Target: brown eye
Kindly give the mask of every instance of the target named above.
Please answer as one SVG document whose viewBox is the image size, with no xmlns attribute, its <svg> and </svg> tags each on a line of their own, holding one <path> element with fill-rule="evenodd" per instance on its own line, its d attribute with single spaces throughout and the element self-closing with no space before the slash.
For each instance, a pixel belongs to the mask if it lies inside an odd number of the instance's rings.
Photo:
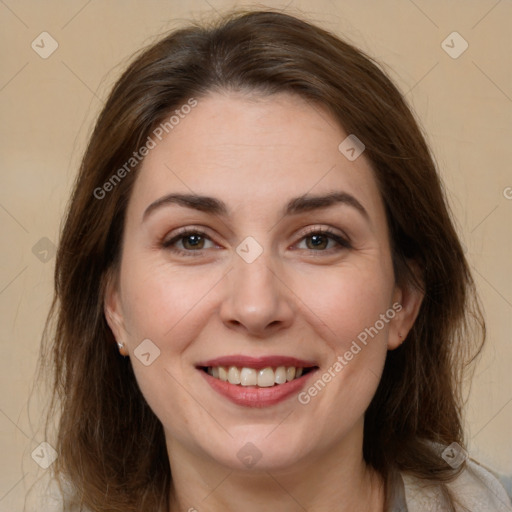
<svg viewBox="0 0 512 512">
<path fill-rule="evenodd" d="M 205 233 L 195 230 L 184 230 L 179 233 L 170 239 L 162 243 L 162 247 L 171 251 L 181 254 L 195 255 L 192 253 L 199 253 L 204 249 L 212 248 L 216 246 Z M 210 246 L 207 245 L 208 242 Z"/>
<path fill-rule="evenodd" d="M 299 246 L 299 248 L 317 252 L 329 252 L 332 250 L 338 250 L 351 248 L 349 241 L 343 237 L 329 230 L 323 229 L 315 229 L 301 239 Z M 300 247 L 303 242 L 306 247 Z"/>
<path fill-rule="evenodd" d="M 306 242 L 306 246 L 307 245 L 309 249 L 323 249 L 327 248 L 330 239 L 326 236 L 322 234 L 314 234 L 316 235 L 312 235 L 305 238 Z M 310 243 L 307 242 L 310 241 Z"/>
<path fill-rule="evenodd" d="M 190 234 L 181 237 L 183 247 L 188 250 L 203 249 L 205 240 L 203 236 L 199 234 Z"/>
</svg>

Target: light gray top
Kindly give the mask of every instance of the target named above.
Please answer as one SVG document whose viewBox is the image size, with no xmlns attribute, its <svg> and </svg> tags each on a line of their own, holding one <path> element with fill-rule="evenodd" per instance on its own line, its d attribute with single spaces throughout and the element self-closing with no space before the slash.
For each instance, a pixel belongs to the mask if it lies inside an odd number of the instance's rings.
<svg viewBox="0 0 512 512">
<path fill-rule="evenodd" d="M 472 459 L 467 459 L 465 469 L 454 481 L 447 484 L 448 487 L 467 509 L 473 512 L 512 512 L 512 503 L 500 481 L 487 469 Z M 395 478 L 394 487 L 392 491 L 392 502 L 387 512 L 444 512 L 448 509 L 440 490 L 439 486 L 433 485 L 428 486 L 419 479 L 405 474 L 401 474 Z"/>
<path fill-rule="evenodd" d="M 472 512 L 512 512 L 512 506 L 510 498 L 499 480 L 490 471 L 471 459 L 468 459 L 464 471 L 452 482 L 447 484 L 455 496 Z M 392 503 L 387 512 L 444 512 L 448 509 L 443 501 L 439 486 L 435 485 L 426 486 L 420 479 L 401 473 L 396 473 L 392 486 Z M 43 478 L 32 490 L 26 504 L 25 512 L 72 512 L 63 510 L 62 498 L 59 493 L 56 483 Z"/>
</svg>

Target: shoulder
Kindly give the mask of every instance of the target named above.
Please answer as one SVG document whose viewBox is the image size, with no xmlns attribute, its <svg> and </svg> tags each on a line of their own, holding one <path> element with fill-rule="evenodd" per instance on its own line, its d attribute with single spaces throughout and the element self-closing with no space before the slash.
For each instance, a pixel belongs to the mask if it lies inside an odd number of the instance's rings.
<svg viewBox="0 0 512 512">
<path fill-rule="evenodd" d="M 467 459 L 465 468 L 456 479 L 446 484 L 453 494 L 470 512 L 512 512 L 512 504 L 504 488 L 498 479 L 488 470 L 472 459 Z M 410 475 L 402 474 L 404 485 L 405 497 L 408 512 L 444 512 L 446 508 L 439 486 L 428 484 Z"/>
</svg>

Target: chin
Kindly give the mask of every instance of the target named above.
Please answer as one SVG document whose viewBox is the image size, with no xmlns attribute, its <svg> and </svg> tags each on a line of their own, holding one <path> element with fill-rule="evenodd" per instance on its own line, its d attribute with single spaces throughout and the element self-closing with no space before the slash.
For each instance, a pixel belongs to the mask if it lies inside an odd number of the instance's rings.
<svg viewBox="0 0 512 512">
<path fill-rule="evenodd" d="M 299 464 L 308 454 L 312 456 L 310 441 L 298 432 L 296 436 L 292 436 L 286 431 L 278 433 L 274 426 L 267 428 L 257 425 L 258 426 L 240 428 L 237 433 L 232 434 L 232 438 L 219 440 L 214 446 L 210 445 L 205 447 L 209 456 L 218 463 L 232 470 L 253 472 L 264 471 L 274 472 L 279 471 L 285 471 Z"/>
</svg>

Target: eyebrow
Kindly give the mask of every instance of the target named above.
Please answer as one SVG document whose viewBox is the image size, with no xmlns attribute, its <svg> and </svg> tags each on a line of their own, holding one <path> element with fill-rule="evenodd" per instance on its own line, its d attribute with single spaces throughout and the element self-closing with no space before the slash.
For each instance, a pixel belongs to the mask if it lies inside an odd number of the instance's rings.
<svg viewBox="0 0 512 512">
<path fill-rule="evenodd" d="M 283 216 L 294 215 L 319 209 L 327 208 L 337 204 L 343 204 L 351 207 L 355 209 L 368 221 L 370 221 L 368 213 L 359 200 L 352 195 L 346 192 L 333 192 L 323 195 L 304 195 L 291 199 L 287 204 L 283 212 Z M 149 205 L 143 213 L 143 222 L 151 214 L 162 207 L 176 204 L 183 207 L 198 210 L 204 212 L 226 217 L 229 213 L 228 206 L 222 201 L 212 197 L 193 194 L 184 194 L 172 193 L 158 199 Z"/>
</svg>

